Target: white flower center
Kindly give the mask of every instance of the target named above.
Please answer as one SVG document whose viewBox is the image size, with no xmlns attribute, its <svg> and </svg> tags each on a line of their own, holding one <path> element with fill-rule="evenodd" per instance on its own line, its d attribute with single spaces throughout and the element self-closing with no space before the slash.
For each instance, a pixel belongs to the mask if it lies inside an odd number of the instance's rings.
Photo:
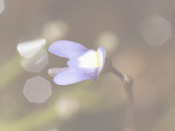
<svg viewBox="0 0 175 131">
<path fill-rule="evenodd" d="M 78 66 L 84 68 L 98 68 L 99 66 L 99 61 L 97 52 L 93 50 L 90 50 L 83 55 L 78 58 L 79 63 Z"/>
<path fill-rule="evenodd" d="M 105 50 L 101 47 L 99 47 L 97 51 L 91 50 L 88 51 L 84 54 L 78 58 L 79 63 L 78 66 L 84 68 L 98 68 L 98 75 L 102 70 L 105 62 L 106 54 Z"/>
</svg>

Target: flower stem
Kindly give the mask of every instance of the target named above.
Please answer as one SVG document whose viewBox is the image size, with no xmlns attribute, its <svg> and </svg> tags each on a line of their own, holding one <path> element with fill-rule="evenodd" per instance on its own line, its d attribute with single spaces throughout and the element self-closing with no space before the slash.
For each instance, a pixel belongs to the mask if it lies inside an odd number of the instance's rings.
<svg viewBox="0 0 175 131">
<path fill-rule="evenodd" d="M 116 76 L 120 78 L 121 81 L 127 95 L 127 101 L 126 110 L 124 122 L 124 129 L 122 130 L 127 131 L 136 131 L 135 126 L 135 110 L 134 103 L 133 94 L 132 90 L 133 80 L 130 76 L 126 75 L 124 75 L 117 70 L 117 69 L 112 66 L 111 67 L 111 72 L 115 74 Z"/>
<path fill-rule="evenodd" d="M 124 75 L 120 73 L 117 69 L 112 66 L 111 70 L 113 70 L 111 72 L 113 73 L 122 80 Z"/>
</svg>

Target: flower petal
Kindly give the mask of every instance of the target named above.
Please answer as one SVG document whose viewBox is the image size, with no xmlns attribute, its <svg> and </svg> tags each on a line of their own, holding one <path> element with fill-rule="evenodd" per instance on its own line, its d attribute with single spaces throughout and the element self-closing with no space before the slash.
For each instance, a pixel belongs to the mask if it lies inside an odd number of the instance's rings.
<svg viewBox="0 0 175 131">
<path fill-rule="evenodd" d="M 80 56 L 88 50 L 87 48 L 80 44 L 75 42 L 65 40 L 62 40 L 55 42 L 49 46 L 48 50 L 50 50 L 48 51 L 58 56 L 63 57 L 70 59 L 72 59 L 76 58 Z"/>
<path fill-rule="evenodd" d="M 63 67 L 65 68 L 50 68 L 48 71 L 49 76 L 54 77 L 61 72 L 67 69 L 67 67 Z"/>
<path fill-rule="evenodd" d="M 98 59 L 99 63 L 99 67 L 98 74 L 101 72 L 104 66 L 106 57 L 106 53 L 105 49 L 103 49 L 100 45 L 98 49 L 97 48 Z"/>
<path fill-rule="evenodd" d="M 70 67 L 77 67 L 77 66 L 79 63 L 80 62 L 76 59 L 71 59 L 67 61 L 67 65 Z"/>
<path fill-rule="evenodd" d="M 62 72 L 61 72 L 57 75 L 53 78 L 55 79 L 53 79 L 56 84 L 61 85 L 68 85 L 73 84 L 87 79 L 91 79 L 90 78 L 83 70 L 84 69 L 73 67 L 71 67 L 67 69 Z"/>
<path fill-rule="evenodd" d="M 93 80 L 96 81 L 98 73 L 98 68 L 84 68 L 85 73 Z"/>
<path fill-rule="evenodd" d="M 68 61 L 67 64 L 69 67 L 74 67 L 79 68 L 92 79 L 95 80 L 96 80 L 98 73 L 98 69 L 99 71 L 98 67 L 87 68 L 85 67 L 81 67 L 77 66 L 81 63 L 76 59 L 72 59 Z"/>
</svg>

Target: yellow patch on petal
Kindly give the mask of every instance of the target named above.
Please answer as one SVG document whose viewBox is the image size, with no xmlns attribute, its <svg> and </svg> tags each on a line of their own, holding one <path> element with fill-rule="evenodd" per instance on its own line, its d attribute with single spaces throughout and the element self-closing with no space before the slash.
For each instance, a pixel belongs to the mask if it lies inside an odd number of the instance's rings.
<svg viewBox="0 0 175 131">
<path fill-rule="evenodd" d="M 99 64 L 98 73 L 99 74 L 102 70 L 104 66 L 106 56 L 106 52 L 105 51 L 102 47 L 99 47 L 97 51 Z"/>
</svg>

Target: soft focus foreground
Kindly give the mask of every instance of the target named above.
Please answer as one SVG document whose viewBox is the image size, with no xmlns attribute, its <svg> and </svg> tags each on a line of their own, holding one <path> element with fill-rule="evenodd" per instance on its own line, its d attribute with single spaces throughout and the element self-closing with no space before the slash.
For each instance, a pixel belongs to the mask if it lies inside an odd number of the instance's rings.
<svg viewBox="0 0 175 131">
<path fill-rule="evenodd" d="M 108 0 L 102 1 L 85 1 L 51 0 L 25 1 L 21 0 L 15 1 L 8 1 L 0 0 L 0 47 L 0 131 L 84 131 L 130 131 L 131 129 L 126 129 L 125 114 L 128 108 L 126 104 L 127 97 L 119 79 L 112 74 L 103 75 L 98 77 L 97 82 L 87 80 L 73 85 L 65 86 L 60 86 L 53 83 L 51 78 L 47 75 L 47 70 L 52 67 L 65 67 L 67 60 L 51 55 L 47 50 L 48 46 L 55 41 L 65 39 L 78 42 L 91 49 L 97 49 L 98 45 L 106 49 L 108 59 L 109 57 L 116 68 L 124 74 L 128 74 L 134 78 L 133 92 L 135 104 L 135 127 L 134 131 L 174 131 L 175 127 L 174 123 L 175 119 L 175 83 L 174 79 L 175 69 L 175 37 L 174 33 L 175 25 L 175 19 L 174 15 L 175 9 L 173 0 L 152 1 L 137 0 L 133 1 Z"/>
</svg>

